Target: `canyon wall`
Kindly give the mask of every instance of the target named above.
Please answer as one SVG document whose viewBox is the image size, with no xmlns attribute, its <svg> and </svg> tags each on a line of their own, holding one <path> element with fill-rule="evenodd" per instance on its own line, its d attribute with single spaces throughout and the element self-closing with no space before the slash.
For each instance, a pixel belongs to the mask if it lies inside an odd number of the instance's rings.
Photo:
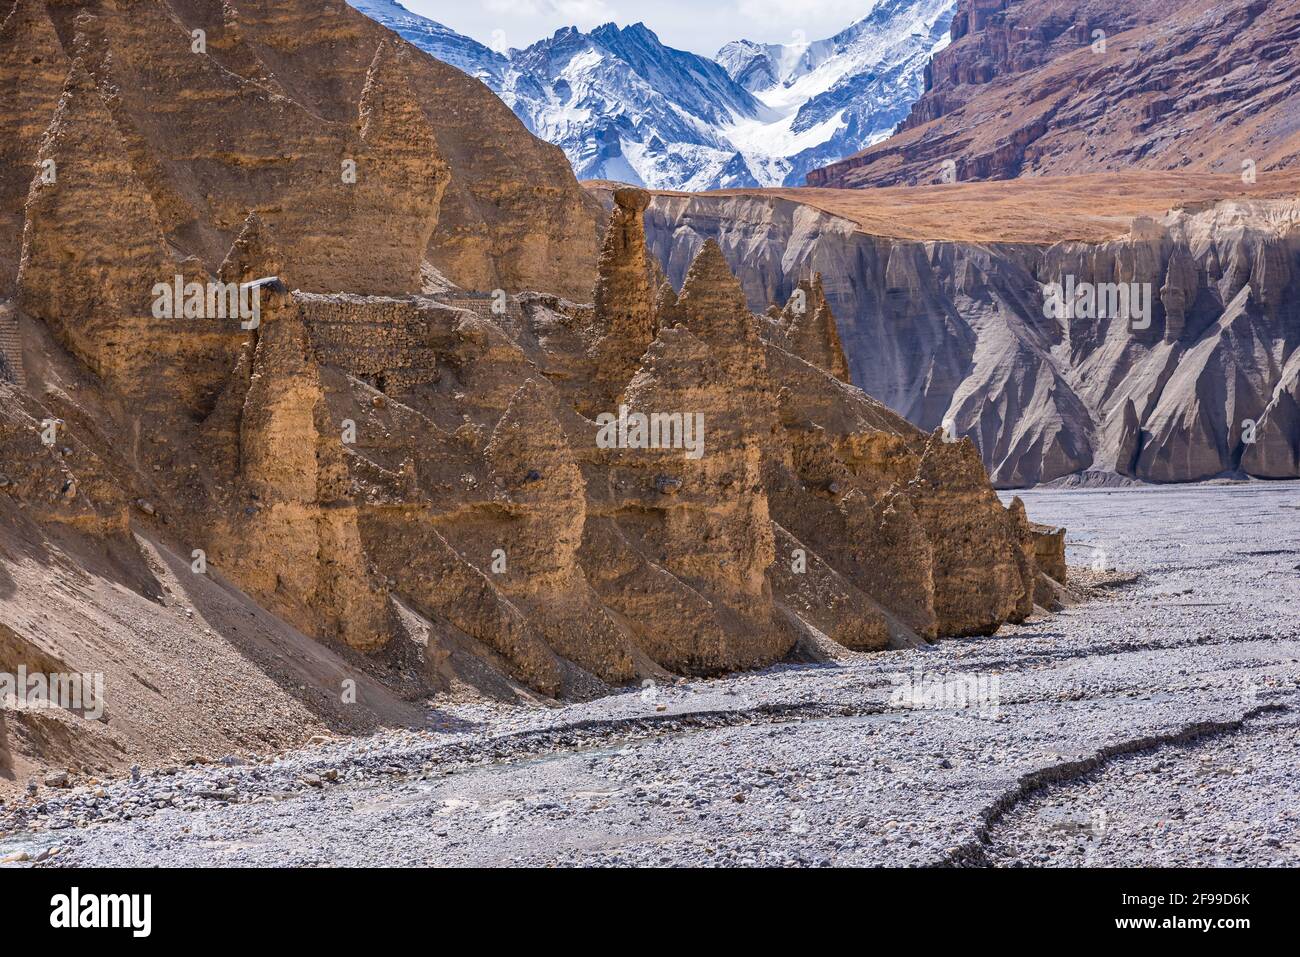
<svg viewBox="0 0 1300 957">
<path fill-rule="evenodd" d="M 1269 478 L 1299 476 L 1300 428 L 1296 416 L 1296 347 L 1300 342 L 1300 205 L 1294 200 L 1244 199 L 1194 205 L 1157 218 L 1138 218 L 1127 236 L 1104 242 L 1021 243 L 912 241 L 867 234 L 848 219 L 784 197 L 758 193 L 705 195 L 657 194 L 647 212 L 648 245 L 675 283 L 702 242 L 719 243 L 755 310 L 785 302 L 801 279 L 819 273 L 846 352 L 853 383 L 925 430 L 945 427 L 973 441 L 997 486 L 1018 488 L 1090 470 L 1156 481 L 1190 481 L 1238 471 Z M 1045 286 L 1071 277 L 1075 283 L 1139 283 L 1150 297 L 1150 325 L 1113 318 L 1045 316 Z"/>
<path fill-rule="evenodd" d="M 1040 577 L 1023 508 L 1001 506 L 971 443 L 927 435 L 844 381 L 846 364 L 821 278 L 811 277 L 770 317 L 755 316 L 716 243 L 704 242 L 680 285 L 659 287 L 641 223 L 649 194 L 619 190 L 591 307 L 532 293 L 486 315 L 429 298 L 291 292 L 279 281 L 263 286 L 259 324 L 221 337 L 168 325 L 152 339 L 127 304 L 111 314 L 141 337 L 85 341 L 46 314 L 47 286 L 22 282 L 43 259 L 28 247 L 19 287 L 30 318 L 44 321 L 27 335 L 28 351 L 40 354 L 27 395 L 5 384 L 4 494 L 37 523 L 64 522 L 129 548 L 128 528 L 146 527 L 195 554 L 257 602 L 310 636 L 368 654 L 411 641 L 412 620 L 420 624 L 429 675 L 456 648 L 541 695 L 579 694 L 665 673 L 706 674 L 773 663 L 803 647 L 873 649 L 990 632 L 1032 613 Z M 228 365 L 210 404 L 176 401 L 191 389 L 180 369 L 139 382 L 122 372 L 161 348 L 163 334 Z M 270 225 L 252 214 L 219 271 L 233 281 L 277 272 L 285 260 Z M 59 443 L 42 448 L 40 423 L 57 422 Z"/>
<path fill-rule="evenodd" d="M 262 662 L 287 648 L 312 678 L 313 709 L 341 727 L 339 677 L 350 669 L 412 699 L 469 683 L 504 698 L 591 696 L 633 682 L 990 633 L 1029 616 L 1046 588 L 1023 506 L 1002 507 L 971 442 L 921 430 L 852 385 L 827 283 L 811 273 L 768 315 L 753 310 L 718 243 L 700 242 L 665 275 L 646 244 L 647 191 L 615 189 L 601 243 L 594 242 L 600 204 L 568 177 L 546 178 L 550 155 L 517 125 L 477 111 L 478 87 L 430 88 L 439 71 L 339 3 L 52 3 L 18 0 L 0 35 L 6 83 L 40 79 L 10 105 L 23 114 L 5 148 L 32 172 L 24 196 L 4 195 L 8 249 L 0 405 L 0 614 L 22 647 L 57 658 L 68 641 L 71 667 L 95 672 L 107 657 L 148 658 L 148 641 L 167 642 L 203 615 L 202 648 L 244 651 L 255 628 Z M 105 633 L 98 650 L 73 641 L 80 605 L 70 598 L 52 619 L 29 589 L 42 567 L 70 593 L 121 594 L 139 614 Z M 109 710 L 156 685 L 115 672 L 131 693 L 109 692 Z M 362 725 L 410 715 L 372 687 L 383 707 Z M 164 624 L 149 605 L 165 606 L 187 623 Z M 446 277 L 486 288 L 446 290 Z M 308 637 L 330 652 L 302 654 Z M 536 282 L 523 292 L 489 285 Z"/>
<path fill-rule="evenodd" d="M 553 160 L 481 86 L 447 76 L 342 4 L 121 0 L 93 3 L 18 1 L 0 31 L 0 78 L 10 90 L 7 157 L 32 173 L 20 200 L 18 176 L 0 179 L 0 244 L 7 270 L 0 311 L 0 653 L 110 677 L 105 723 L 52 708 L 65 751 L 41 745 L 47 725 L 16 718 L 22 760 L 59 760 L 84 772 L 204 741 L 280 745 L 299 730 L 421 723 L 430 696 L 473 689 L 507 701 L 590 697 L 636 681 L 721 672 L 996 632 L 1055 599 L 1037 555 L 1047 534 L 1031 526 L 1020 502 L 1003 507 L 970 441 L 923 431 L 852 385 L 830 294 L 844 271 L 805 275 L 770 314 L 753 311 L 719 244 L 702 240 L 669 258 L 669 282 L 644 233 L 649 193 L 622 188 L 607 195 L 613 213 L 598 245 L 599 206 Z"/>
</svg>

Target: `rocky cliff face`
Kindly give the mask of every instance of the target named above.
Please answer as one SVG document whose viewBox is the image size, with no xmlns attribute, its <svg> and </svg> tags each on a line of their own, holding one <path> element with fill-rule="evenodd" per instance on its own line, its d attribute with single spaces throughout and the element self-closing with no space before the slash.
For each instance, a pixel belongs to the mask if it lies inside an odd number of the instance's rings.
<svg viewBox="0 0 1300 957">
<path fill-rule="evenodd" d="M 340 729 L 416 720 L 402 702 L 468 684 L 504 698 L 595 695 L 635 680 L 763 666 L 786 658 L 992 632 L 1029 614 L 1040 577 L 1035 536 L 1021 510 L 1002 508 L 970 442 L 924 433 L 849 383 L 829 286 L 810 272 L 772 316 L 754 314 L 718 243 L 676 253 L 681 285 L 666 281 L 643 230 L 649 193 L 619 189 L 583 304 L 548 291 L 415 292 L 455 201 L 458 165 L 421 100 L 418 61 L 389 39 L 344 64 L 337 80 L 356 93 L 346 118 L 328 116 L 342 88 L 311 84 L 287 65 L 312 45 L 346 49 L 352 22 L 320 7 L 298 47 L 272 29 L 269 10 L 223 10 L 225 70 L 181 42 L 145 56 L 145 38 L 185 39 L 172 7 L 141 3 L 18 6 L 19 27 L 57 37 L 67 71 L 41 137 L 12 148 L 35 148 L 20 237 L 0 237 L 18 252 L 12 299 L 3 304 L 4 375 L 0 379 L 0 613 L 5 647 L 111 675 L 108 729 L 63 715 L 96 748 L 122 750 L 182 712 L 195 726 L 176 740 L 281 742 L 308 711 Z M 175 90 L 254 121 L 233 141 Z M 211 698 L 237 678 L 236 696 L 275 705 L 228 714 Z M 356 157 L 357 183 L 332 182 L 337 157 Z M 519 275 L 556 276 L 554 262 L 510 265 Z M 532 186 L 513 182 L 496 194 L 505 210 Z M 460 183 L 460 197 L 494 189 L 488 181 Z M 478 257 L 489 281 L 501 276 L 493 254 Z M 540 213 L 519 217 L 521 243 Z M 150 716 L 137 726 L 118 707 Z"/>
<path fill-rule="evenodd" d="M 42 136 L 48 127 L 67 79 L 70 64 L 42 4 L 37 0 L 15 3 L 0 24 L 0 87 L 7 105 L 0 117 L 0 224 L 4 245 L 0 250 L 0 300 L 12 297 L 20 251 L 24 218 L 23 207 L 36 170 L 36 158 Z M 48 166 L 40 170 L 48 175 Z"/>
<path fill-rule="evenodd" d="M 4 492 L 37 515 L 88 512 L 83 527 L 123 535 L 127 500 L 137 502 L 138 516 L 306 633 L 367 653 L 411 641 L 411 621 L 421 622 L 427 668 L 453 653 L 470 654 L 542 694 L 577 693 L 667 672 L 709 673 L 776 662 L 815 635 L 865 650 L 949 635 L 985 634 L 1028 613 L 1021 600 L 1037 579 L 1017 514 L 1001 507 L 971 446 L 922 433 L 833 374 L 846 368 L 819 279 L 810 279 L 782 316 L 756 317 L 716 243 L 704 242 L 670 308 L 654 309 L 655 274 L 641 225 L 646 193 L 618 192 L 592 307 L 534 294 L 486 316 L 427 298 L 295 293 L 279 282 L 264 285 L 260 323 L 232 342 L 205 338 L 211 360 L 228 362 L 223 385 L 204 411 L 173 401 L 174 376 L 137 389 L 142 406 L 119 407 L 117 380 L 88 381 L 60 401 L 69 441 L 87 444 L 84 466 L 36 450 L 36 401 L 4 385 L 9 402 L 31 411 L 13 420 L 15 462 Z M 269 225 L 254 214 L 223 262 L 219 275 L 236 280 L 278 269 L 286 260 Z M 86 379 L 90 360 L 46 335 L 44 347 L 70 380 Z M 44 287 L 22 287 L 24 307 L 43 318 Z M 37 364 L 30 388 L 48 395 L 52 368 Z M 611 336 L 637 345 L 613 350 Z M 90 494 L 106 481 L 113 494 Z"/>
<path fill-rule="evenodd" d="M 0 249 L 1 292 L 16 276 L 21 215 L 40 146 L 73 59 L 81 59 L 88 83 L 99 90 L 112 123 L 101 128 L 100 159 L 112 152 L 149 196 L 166 242 L 194 267 L 214 271 L 252 208 L 277 231 L 299 288 L 324 291 L 347 287 L 371 293 L 414 292 L 433 278 L 472 289 L 539 290 L 585 297 L 593 282 L 598 216 L 558 150 L 529 136 L 507 107 L 477 81 L 409 46 L 341 1 L 279 3 L 137 0 L 106 4 L 24 1 L 8 17 L 0 34 L 0 81 L 9 91 L 0 215 L 7 216 L 8 253 Z"/>
<path fill-rule="evenodd" d="M 952 44 L 934 56 L 927 71 L 926 90 L 894 137 L 807 175 L 809 186 L 855 187 L 994 179 L 1128 169 L 1194 169 L 1237 173 L 1292 168 L 1300 159 L 1300 140 L 1294 128 L 1299 74 L 1300 5 L 1292 0 L 1233 0 L 1212 4 L 1188 0 L 1117 4 L 1104 0 L 961 0 L 952 20 Z"/>
<path fill-rule="evenodd" d="M 1207 203 L 1136 221 L 1125 237 L 1102 242 L 1019 243 L 911 241 L 866 234 L 851 220 L 787 198 L 762 194 L 695 196 L 658 194 L 647 212 L 649 244 L 675 282 L 704 241 L 718 241 L 755 310 L 788 300 L 808 275 L 819 272 L 855 384 L 925 430 L 941 428 L 974 441 L 994 482 L 1001 487 L 1025 486 L 1088 470 L 1114 472 L 1152 481 L 1189 481 L 1241 470 L 1262 477 L 1293 477 L 1300 436 L 1295 427 L 1295 351 L 1300 339 L 1300 228 L 1295 200 L 1246 199 Z M 1061 318 L 1048 314 L 1046 293 L 1052 283 L 1136 288 L 1150 303 L 1148 319 L 1080 308 Z"/>
</svg>

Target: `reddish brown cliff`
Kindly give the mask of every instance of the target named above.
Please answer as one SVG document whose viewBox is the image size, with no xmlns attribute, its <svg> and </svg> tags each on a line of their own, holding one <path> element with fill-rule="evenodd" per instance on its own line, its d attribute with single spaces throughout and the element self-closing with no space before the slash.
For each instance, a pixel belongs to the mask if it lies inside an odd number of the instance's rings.
<svg viewBox="0 0 1300 957">
<path fill-rule="evenodd" d="M 1300 137 L 1291 121 L 1300 105 L 1300 7 L 1294 0 L 1168 0 L 1119 5 L 1108 0 L 961 0 L 952 25 L 953 43 L 934 57 L 927 73 L 927 90 L 894 136 L 851 157 L 808 174 L 809 186 L 842 187 L 888 186 L 1139 169 L 1246 173 L 1287 168 L 1300 163 Z"/>
</svg>

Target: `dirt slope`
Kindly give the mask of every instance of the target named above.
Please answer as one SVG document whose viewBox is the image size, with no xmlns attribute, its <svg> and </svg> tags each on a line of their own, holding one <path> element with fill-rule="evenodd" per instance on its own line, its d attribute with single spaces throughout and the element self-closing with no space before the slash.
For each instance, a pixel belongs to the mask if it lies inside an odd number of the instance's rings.
<svg viewBox="0 0 1300 957">
<path fill-rule="evenodd" d="M 0 797 L 18 790 L 48 767 L 73 768 L 85 774 L 121 772 L 129 764 L 158 765 L 199 755 L 215 761 L 225 755 L 272 752 L 301 745 L 315 733 L 358 733 L 381 727 L 423 726 L 423 709 L 388 690 L 361 667 L 262 610 L 218 573 L 194 575 L 190 560 L 150 537 L 96 540 L 59 528 L 42 530 L 6 497 L 0 497 L 0 671 L 15 675 L 20 665 L 30 672 L 102 674 L 106 703 L 101 721 L 61 709 L 0 708 Z M 356 682 L 358 707 L 344 705 L 345 681 Z"/>
<path fill-rule="evenodd" d="M 1296 167 L 1300 158 L 1300 4 L 1293 0 L 1163 0 L 1121 5 L 1107 0 L 962 0 L 952 25 L 953 43 L 934 57 L 927 76 L 927 91 L 896 135 L 856 155 L 808 174 L 807 185 L 819 187 L 890 186 L 1141 169 L 1240 173 L 1248 160 L 1258 172 Z"/>
</svg>

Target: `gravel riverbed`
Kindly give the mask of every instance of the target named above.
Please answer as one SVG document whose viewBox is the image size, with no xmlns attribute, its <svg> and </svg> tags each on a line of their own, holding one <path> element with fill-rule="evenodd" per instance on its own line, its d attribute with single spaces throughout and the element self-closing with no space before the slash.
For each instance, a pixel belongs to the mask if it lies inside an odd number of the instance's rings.
<svg viewBox="0 0 1300 957">
<path fill-rule="evenodd" d="M 650 687 L 561 708 L 439 707 L 439 730 L 330 741 L 274 758 L 142 771 L 133 778 L 70 791 L 42 788 L 35 798 L 0 810 L 0 857 L 18 866 L 683 865 L 932 865 L 989 866 L 1298 865 L 1300 856 L 1300 484 L 1288 482 L 1107 490 L 1043 490 L 1022 494 L 1033 520 L 1068 526 L 1071 563 L 1117 570 L 1094 600 L 988 637 L 709 680 Z"/>
</svg>

